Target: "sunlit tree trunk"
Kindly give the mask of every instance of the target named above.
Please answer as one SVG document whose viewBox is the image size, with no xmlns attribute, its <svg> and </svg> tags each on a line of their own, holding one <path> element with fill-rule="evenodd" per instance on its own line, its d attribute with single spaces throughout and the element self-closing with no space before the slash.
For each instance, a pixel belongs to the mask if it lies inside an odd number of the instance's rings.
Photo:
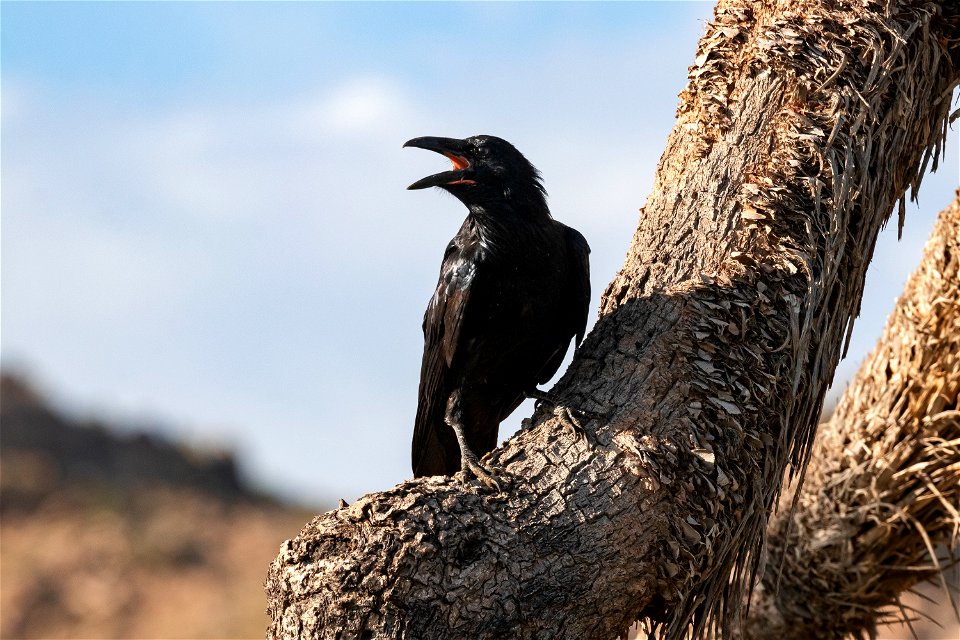
<svg viewBox="0 0 960 640">
<path fill-rule="evenodd" d="M 927 245 L 921 265 L 909 280 L 878 344 L 844 394 L 830 421 L 821 427 L 804 484 L 791 511 L 794 492 L 783 496 L 780 510 L 769 525 L 769 558 L 761 585 L 755 590 L 745 635 L 753 640 L 839 638 L 847 634 L 870 635 L 882 608 L 895 603 L 904 590 L 937 575 L 941 562 L 935 558 L 956 547 L 960 533 L 960 320 L 960 198 L 943 211 Z"/>
<path fill-rule="evenodd" d="M 640 617 L 658 621 L 669 638 L 694 630 L 721 631 L 734 623 L 761 553 L 767 521 L 788 465 L 804 468 L 821 405 L 859 306 L 864 278 L 880 228 L 941 146 L 960 57 L 955 2 L 723 1 L 700 44 L 669 140 L 623 267 L 604 292 L 598 322 L 554 391 L 573 404 L 608 416 L 587 425 L 588 439 L 579 439 L 563 420 L 544 411 L 488 458 L 513 480 L 502 494 L 443 478 L 414 480 L 318 517 L 284 547 L 267 575 L 271 638 L 613 638 Z"/>
</svg>

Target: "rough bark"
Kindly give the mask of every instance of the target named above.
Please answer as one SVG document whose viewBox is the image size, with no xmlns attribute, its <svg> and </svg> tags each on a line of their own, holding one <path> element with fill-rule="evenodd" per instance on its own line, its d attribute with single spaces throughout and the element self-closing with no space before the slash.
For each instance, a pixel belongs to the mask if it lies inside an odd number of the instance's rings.
<svg viewBox="0 0 960 640">
<path fill-rule="evenodd" d="M 952 88 L 958 83 L 957 19 L 929 2 L 741 1 L 722 1 L 699 47 L 672 133 L 623 267 L 603 295 L 599 320 L 554 391 L 579 406 L 608 415 L 589 424 L 587 439 L 579 439 L 559 417 L 537 411 L 527 427 L 488 457 L 513 480 L 503 494 L 441 478 L 414 480 L 318 517 L 282 549 L 267 577 L 271 638 L 612 638 L 645 615 L 661 622 L 668 636 L 723 627 L 737 614 L 788 462 L 803 468 L 823 398 L 860 301 L 865 272 L 881 225 L 942 144 Z"/>
<path fill-rule="evenodd" d="M 768 528 L 770 557 L 762 581 L 754 591 L 744 638 L 785 640 L 871 636 L 885 609 L 896 602 L 902 591 L 937 575 L 944 558 L 960 541 L 960 410 L 960 197 L 941 214 L 925 250 L 923 260 L 907 284 L 877 346 L 859 370 L 830 420 L 822 426 L 800 494 L 786 493 Z"/>
</svg>

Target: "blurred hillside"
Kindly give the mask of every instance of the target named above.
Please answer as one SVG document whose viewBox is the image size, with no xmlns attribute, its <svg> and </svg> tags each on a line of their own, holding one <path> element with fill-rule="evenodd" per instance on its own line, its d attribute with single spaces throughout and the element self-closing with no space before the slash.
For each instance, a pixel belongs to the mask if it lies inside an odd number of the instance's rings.
<svg viewBox="0 0 960 640">
<path fill-rule="evenodd" d="M 266 623 L 263 578 L 282 541 L 293 536 L 317 511 L 290 507 L 248 488 L 239 476 L 232 455 L 203 454 L 145 434 L 119 434 L 102 423 L 76 423 L 56 412 L 23 380 L 3 374 L 0 385 L 0 638 L 263 638 Z M 925 585 L 922 596 L 906 595 L 904 603 L 939 621 L 917 620 L 912 625 L 919 639 L 957 639 L 958 628 L 946 593 Z M 896 624 L 879 629 L 878 637 L 885 640 L 913 637 L 910 628 Z M 631 637 L 645 637 L 637 628 Z"/>
<path fill-rule="evenodd" d="M 79 424 L 56 413 L 22 380 L 4 374 L 0 379 L 0 634 L 4 638 L 262 638 L 266 623 L 263 582 L 267 566 L 285 539 L 294 536 L 314 512 L 287 506 L 247 488 L 238 476 L 234 458 L 227 454 L 202 454 L 147 435 L 119 435 L 103 424 Z"/>
</svg>

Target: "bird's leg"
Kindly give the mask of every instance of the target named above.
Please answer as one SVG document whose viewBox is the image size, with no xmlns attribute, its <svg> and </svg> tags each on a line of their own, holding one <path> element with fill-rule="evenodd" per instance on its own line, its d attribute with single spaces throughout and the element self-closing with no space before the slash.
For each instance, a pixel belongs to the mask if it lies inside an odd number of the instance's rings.
<svg viewBox="0 0 960 640">
<path fill-rule="evenodd" d="M 475 454 L 470 450 L 465 437 L 461 416 L 459 391 L 454 391 L 448 401 L 445 417 L 445 421 L 454 431 L 460 448 L 461 466 L 464 484 L 471 474 L 485 485 L 500 492 L 502 488 L 491 470 L 481 464 Z"/>
<path fill-rule="evenodd" d="M 526 396 L 548 404 L 554 407 L 554 414 L 570 423 L 576 434 L 587 439 L 587 432 L 580 420 L 573 414 L 578 414 L 588 421 L 596 419 L 603 419 L 603 415 L 584 410 L 570 407 L 565 404 L 556 396 L 548 392 L 535 388 L 535 387 L 524 392 Z"/>
</svg>

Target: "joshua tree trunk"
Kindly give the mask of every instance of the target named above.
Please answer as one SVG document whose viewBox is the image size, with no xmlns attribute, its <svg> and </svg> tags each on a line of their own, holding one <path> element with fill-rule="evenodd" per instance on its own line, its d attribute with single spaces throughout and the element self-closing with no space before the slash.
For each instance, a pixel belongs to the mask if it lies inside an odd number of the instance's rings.
<svg viewBox="0 0 960 640">
<path fill-rule="evenodd" d="M 787 0 L 722 1 L 701 42 L 667 147 L 624 265 L 602 297 L 599 320 L 554 391 L 574 404 L 607 416 L 589 423 L 585 439 L 552 413 L 537 412 L 526 428 L 489 456 L 513 481 L 502 494 L 443 478 L 413 480 L 313 519 L 270 567 L 267 585 L 272 638 L 613 638 L 643 616 L 661 623 L 668 637 L 678 637 L 693 622 L 697 631 L 721 630 L 734 620 L 761 553 L 767 521 L 788 465 L 803 470 L 824 396 L 860 303 L 863 281 L 878 232 L 908 187 L 916 187 L 929 159 L 939 156 L 959 64 L 957 3 Z"/>
<path fill-rule="evenodd" d="M 942 561 L 936 557 L 956 547 L 960 533 L 960 328 L 960 197 L 940 215 L 921 264 L 908 283 L 874 352 L 861 367 L 829 422 L 822 426 L 804 484 L 791 513 L 792 492 L 781 499 L 781 509 L 769 524 L 769 558 L 763 579 L 754 592 L 745 637 L 788 639 L 840 638 L 848 634 L 868 635 L 875 627 L 881 608 L 895 603 L 901 591 L 938 574 Z"/>
</svg>

